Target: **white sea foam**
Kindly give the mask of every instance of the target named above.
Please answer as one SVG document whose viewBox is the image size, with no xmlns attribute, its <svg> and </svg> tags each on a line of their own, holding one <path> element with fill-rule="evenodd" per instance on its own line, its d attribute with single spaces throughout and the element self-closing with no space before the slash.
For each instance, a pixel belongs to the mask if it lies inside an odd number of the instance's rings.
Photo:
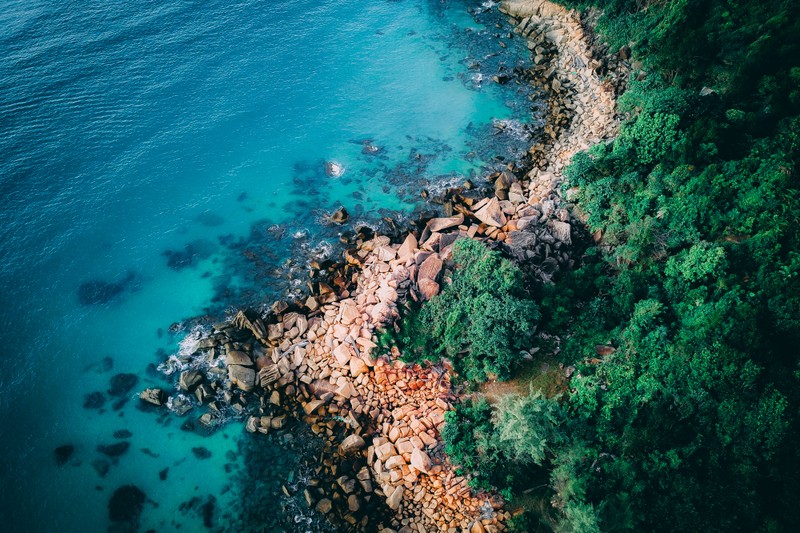
<svg viewBox="0 0 800 533">
<path fill-rule="evenodd" d="M 495 119 L 492 123 L 494 127 L 511 136 L 522 141 L 528 141 L 531 137 L 531 133 L 527 125 L 518 120 L 508 119 Z"/>
<path fill-rule="evenodd" d="M 199 342 L 207 336 L 209 332 L 209 328 L 199 324 L 194 326 L 179 344 L 179 349 L 177 353 L 178 356 L 189 356 L 196 352 Z"/>
</svg>

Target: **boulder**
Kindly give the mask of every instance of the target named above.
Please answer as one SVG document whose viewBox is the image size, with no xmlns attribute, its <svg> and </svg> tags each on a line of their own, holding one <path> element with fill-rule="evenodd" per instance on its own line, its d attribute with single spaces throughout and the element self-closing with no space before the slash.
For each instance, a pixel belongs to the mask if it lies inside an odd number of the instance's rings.
<svg viewBox="0 0 800 533">
<path fill-rule="evenodd" d="M 408 260 L 412 258 L 418 247 L 418 242 L 414 235 L 409 233 L 403 243 L 400 247 L 397 252 L 398 259 L 403 263 L 407 262 Z"/>
<path fill-rule="evenodd" d="M 307 308 L 311 311 L 316 311 L 319 307 L 319 303 L 317 299 L 312 296 L 309 296 L 306 300 L 304 305 Z"/>
<path fill-rule="evenodd" d="M 503 227 L 507 222 L 506 217 L 501 208 L 497 198 L 492 198 L 474 214 L 476 218 L 487 225 L 499 228 Z"/>
<path fill-rule="evenodd" d="M 552 227 L 552 233 L 555 238 L 560 241 L 566 244 L 571 244 L 571 226 L 569 223 L 556 220 L 551 221 Z"/>
<path fill-rule="evenodd" d="M 385 442 L 379 445 L 376 445 L 375 452 L 378 458 L 382 461 L 384 461 L 393 456 L 397 454 L 396 450 L 393 444 L 389 442 Z"/>
<path fill-rule="evenodd" d="M 436 281 L 443 266 L 443 260 L 436 254 L 432 254 L 423 261 L 418 270 L 417 277 L 418 284 L 421 280 L 426 279 Z"/>
<path fill-rule="evenodd" d="M 271 324 L 267 326 L 268 336 L 268 340 L 275 340 L 279 339 L 283 336 L 283 332 L 284 328 L 282 322 L 277 324 Z"/>
<path fill-rule="evenodd" d="M 360 507 L 360 503 L 358 498 L 355 494 L 351 494 L 348 498 L 348 508 L 350 511 L 354 513 L 359 511 Z"/>
<path fill-rule="evenodd" d="M 356 434 L 352 434 L 345 438 L 342 442 L 339 447 L 339 452 L 344 455 L 360 450 L 364 448 L 366 444 L 363 438 Z"/>
<path fill-rule="evenodd" d="M 324 498 L 319 501 L 316 506 L 316 510 L 322 514 L 326 514 L 330 512 L 332 508 L 332 503 L 330 499 Z"/>
<path fill-rule="evenodd" d="M 260 369 L 258 373 L 258 382 L 261 387 L 264 388 L 277 381 L 280 379 L 280 373 L 278 365 L 274 365 L 270 364 Z"/>
<path fill-rule="evenodd" d="M 429 300 L 438 294 L 440 289 L 440 285 L 434 281 L 426 278 L 421 280 L 418 285 L 420 295 L 423 301 Z"/>
<path fill-rule="evenodd" d="M 161 389 L 157 388 L 150 388 L 141 392 L 139 397 L 141 401 L 160 407 L 166 403 L 168 397 L 165 391 Z"/>
<path fill-rule="evenodd" d="M 204 378 L 203 373 L 200 371 L 195 369 L 193 370 L 188 370 L 181 373 L 179 380 L 179 388 L 184 391 L 191 393 L 201 384 Z"/>
<path fill-rule="evenodd" d="M 310 415 L 315 412 L 318 408 L 324 404 L 324 401 L 320 400 L 311 400 L 303 405 L 303 408 L 306 415 Z"/>
<path fill-rule="evenodd" d="M 464 217 L 462 213 L 456 216 L 445 218 L 434 218 L 428 221 L 427 225 L 429 230 L 432 232 L 440 232 L 446 229 L 459 226 L 464 222 Z"/>
<path fill-rule="evenodd" d="M 484 533 L 487 531 L 486 530 L 483 525 L 480 521 L 476 520 L 472 524 L 469 530 L 469 533 Z"/>
<path fill-rule="evenodd" d="M 341 308 L 340 306 L 342 324 L 346 326 L 351 324 L 355 322 L 361 315 L 356 303 L 351 300 L 341 303 Z"/>
<path fill-rule="evenodd" d="M 375 249 L 375 253 L 380 261 L 384 262 L 388 262 L 396 258 L 396 250 L 389 245 L 379 246 L 379 247 Z"/>
<path fill-rule="evenodd" d="M 195 391 L 195 395 L 197 399 L 201 404 L 209 401 L 214 398 L 215 394 L 214 390 L 209 384 L 203 383 L 197 387 Z"/>
<path fill-rule="evenodd" d="M 371 309 L 370 315 L 374 322 L 378 324 L 385 322 L 392 315 L 391 308 L 384 302 L 379 302 Z"/>
<path fill-rule="evenodd" d="M 342 176 L 345 172 L 345 168 L 342 164 L 335 161 L 327 161 L 325 164 L 325 170 L 327 175 L 331 177 L 337 178 Z"/>
<path fill-rule="evenodd" d="M 256 373 L 254 369 L 245 367 L 240 365 L 230 365 L 228 368 L 228 376 L 232 383 L 240 389 L 244 391 L 249 391 L 253 389 L 255 385 Z"/>
<path fill-rule="evenodd" d="M 347 476 L 340 476 L 336 481 L 342 490 L 347 494 L 353 493 L 355 491 L 357 482 L 355 479 L 350 478 Z"/>
<path fill-rule="evenodd" d="M 393 303 L 398 299 L 397 291 L 393 288 L 387 285 L 379 288 L 375 293 L 379 301 Z"/>
<path fill-rule="evenodd" d="M 430 458 L 427 453 L 415 447 L 411 454 L 411 466 L 421 472 L 426 473 L 430 471 L 431 466 L 431 462 Z"/>
<path fill-rule="evenodd" d="M 345 208 L 341 207 L 330 216 L 330 221 L 337 224 L 343 224 L 347 222 L 349 218 L 349 214 Z"/>
<path fill-rule="evenodd" d="M 253 362 L 249 355 L 245 352 L 233 350 L 229 350 L 226 355 L 226 365 L 235 365 L 252 366 Z"/>
<path fill-rule="evenodd" d="M 333 355 L 339 365 L 344 366 L 348 364 L 351 357 L 351 350 L 349 345 L 342 343 L 335 347 L 332 352 Z"/>
<path fill-rule="evenodd" d="M 358 357 L 351 357 L 349 363 L 350 368 L 350 372 L 353 377 L 357 377 L 360 375 L 368 372 L 368 367 L 365 361 Z"/>
<path fill-rule="evenodd" d="M 404 489 L 402 486 L 398 486 L 388 495 L 386 501 L 387 505 L 393 510 L 398 510 L 403 499 L 404 493 Z"/>
<path fill-rule="evenodd" d="M 390 457 L 386 460 L 384 465 L 387 470 L 390 470 L 396 468 L 400 468 L 406 464 L 406 463 L 402 456 L 398 455 Z"/>
<path fill-rule="evenodd" d="M 525 203 L 527 200 L 524 195 L 521 184 L 518 182 L 514 182 L 511 186 L 508 193 L 508 200 L 514 204 L 518 204 Z"/>
</svg>

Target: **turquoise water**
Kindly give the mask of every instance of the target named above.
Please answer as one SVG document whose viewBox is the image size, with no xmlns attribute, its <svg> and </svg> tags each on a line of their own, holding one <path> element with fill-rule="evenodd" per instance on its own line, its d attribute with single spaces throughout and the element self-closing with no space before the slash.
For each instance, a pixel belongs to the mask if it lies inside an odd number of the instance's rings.
<svg viewBox="0 0 800 533">
<path fill-rule="evenodd" d="M 526 54 L 523 46 L 510 39 L 508 50 L 497 46 L 496 12 L 473 17 L 477 2 L 426 0 L 362 2 L 350 1 L 93 1 L 84 3 L 0 0 L 0 333 L 0 423 L 2 439 L 0 522 L 4 531 L 103 531 L 109 526 L 107 503 L 116 488 L 132 482 L 148 496 L 140 520 L 141 530 L 204 529 L 202 513 L 179 508 L 193 497 L 216 496 L 215 527 L 224 529 L 220 512 L 238 492 L 230 472 L 246 470 L 238 453 L 244 429 L 234 422 L 209 438 L 181 430 L 182 420 L 137 410 L 136 392 L 163 379 L 144 370 L 176 350 L 185 328 L 171 335 L 170 325 L 198 315 L 220 316 L 237 305 L 255 305 L 293 287 L 286 274 L 302 270 L 302 256 L 323 251 L 340 230 L 320 223 L 324 214 L 345 205 L 355 222 L 374 223 L 386 214 L 398 218 L 422 207 L 419 190 L 456 183 L 512 156 L 526 139 L 493 134 L 493 119 L 532 121 L 529 94 L 513 85 L 499 86 L 489 80 L 502 63 L 512 66 Z M 138 375 L 137 385 L 119 399 L 106 393 L 111 377 L 119 372 Z M 116 460 L 105 459 L 95 447 L 125 440 L 131 448 Z M 102 409 L 84 409 L 85 396 L 98 390 L 107 399 Z M 64 465 L 57 467 L 53 449 L 68 443 L 76 449 Z M 338 179 L 325 175 L 324 161 L 335 160 L 346 170 Z M 192 447 L 206 447 L 211 457 L 196 459 Z M 100 458 L 110 463 L 105 478 L 95 468 Z M 362 153 L 367 140 L 380 149 L 375 155 Z M 112 433 L 125 428 L 133 435 L 119 440 Z M 166 481 L 158 473 L 169 466 Z"/>
</svg>

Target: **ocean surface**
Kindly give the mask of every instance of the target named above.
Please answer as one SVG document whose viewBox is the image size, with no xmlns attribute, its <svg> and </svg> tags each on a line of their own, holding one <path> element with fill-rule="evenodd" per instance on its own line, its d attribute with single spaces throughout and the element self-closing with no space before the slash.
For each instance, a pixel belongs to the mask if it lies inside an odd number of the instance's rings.
<svg viewBox="0 0 800 533">
<path fill-rule="evenodd" d="M 302 531 L 315 528 L 313 512 L 254 493 L 260 476 L 295 485 L 303 481 L 292 471 L 294 448 L 276 436 L 257 442 L 234 420 L 209 437 L 185 430 L 183 417 L 141 410 L 137 396 L 146 386 L 172 386 L 155 367 L 179 350 L 196 317 L 223 318 L 241 306 L 269 305 L 278 295 L 300 293 L 306 258 L 331 254 L 339 232 L 386 218 L 400 221 L 427 207 L 419 193 L 461 183 L 518 157 L 530 141 L 524 125 L 537 125 L 538 103 L 528 87 L 493 82 L 492 77 L 527 61 L 527 52 L 493 5 L 464 0 L 334 0 L 86 1 L 0 0 L 0 439 L 0 531 L 246 530 L 290 529 L 265 523 L 258 506 L 270 507 Z M 110 522 L 109 503 L 116 489 L 133 484 L 147 496 L 134 526 Z M 343 228 L 325 223 L 325 216 L 342 205 L 352 214 Z M 327 176 L 324 162 L 335 161 L 345 169 L 341 177 Z M 283 468 L 265 475 L 262 466 L 280 457 Z M 268 460 L 256 471 L 249 459 L 261 451 Z"/>
</svg>

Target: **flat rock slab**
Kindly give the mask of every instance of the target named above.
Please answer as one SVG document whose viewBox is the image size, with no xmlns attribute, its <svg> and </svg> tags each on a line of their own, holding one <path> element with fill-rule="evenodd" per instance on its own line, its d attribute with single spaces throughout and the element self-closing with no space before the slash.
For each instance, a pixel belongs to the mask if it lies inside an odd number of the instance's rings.
<svg viewBox="0 0 800 533">
<path fill-rule="evenodd" d="M 431 232 L 440 232 L 447 229 L 461 225 L 464 221 L 464 216 L 460 214 L 456 216 L 444 218 L 434 218 L 428 221 L 427 225 Z"/>
</svg>

